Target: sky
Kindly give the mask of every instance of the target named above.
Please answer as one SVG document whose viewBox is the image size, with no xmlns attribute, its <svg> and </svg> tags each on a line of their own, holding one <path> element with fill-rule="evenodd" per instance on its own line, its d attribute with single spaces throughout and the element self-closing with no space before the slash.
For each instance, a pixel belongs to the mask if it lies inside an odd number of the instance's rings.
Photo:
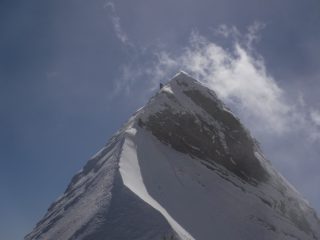
<svg viewBox="0 0 320 240">
<path fill-rule="evenodd" d="M 267 1 L 247 0 L 138 0 L 134 1 L 72 0 L 45 1 L 41 0 L 18 1 L 0 0 L 0 7 L 0 213 L 0 239 L 13 240 L 22 239 L 25 234 L 30 232 L 52 202 L 62 194 L 71 178 L 108 140 L 136 109 L 144 105 L 158 88 L 159 82 L 165 82 L 178 71 L 184 70 L 214 90 L 218 95 L 237 115 L 260 143 L 265 155 L 273 164 L 305 197 L 320 214 L 320 163 L 319 159 L 320 127 L 320 98 L 318 92 L 320 88 L 320 2 L 316 0 L 271 0 Z"/>
</svg>

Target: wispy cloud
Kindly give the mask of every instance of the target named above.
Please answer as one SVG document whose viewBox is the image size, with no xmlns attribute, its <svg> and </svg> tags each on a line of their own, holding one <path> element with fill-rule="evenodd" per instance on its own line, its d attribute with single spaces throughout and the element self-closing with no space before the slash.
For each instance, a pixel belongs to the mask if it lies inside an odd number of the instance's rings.
<svg viewBox="0 0 320 240">
<path fill-rule="evenodd" d="M 124 93 L 130 94 L 137 83 L 142 84 L 151 92 L 158 88 L 159 82 L 167 79 L 179 70 L 184 70 L 215 91 L 222 100 L 239 115 L 243 122 L 257 135 L 261 134 L 280 135 L 294 131 L 301 131 L 310 140 L 315 141 L 320 140 L 320 134 L 317 127 L 320 122 L 320 112 L 308 108 L 305 104 L 301 93 L 295 98 L 290 98 L 273 77 L 268 73 L 262 56 L 255 52 L 254 45 L 260 38 L 259 33 L 266 25 L 259 23 L 255 23 L 249 27 L 244 35 L 235 27 L 220 26 L 215 33 L 225 37 L 233 39 L 233 45 L 227 49 L 209 40 L 196 32 L 192 32 L 188 45 L 178 54 L 173 54 L 163 50 L 151 50 L 148 54 L 153 55 L 147 63 L 143 64 L 139 61 L 126 64 L 122 69 L 122 77 L 117 81 L 114 94 Z"/>
<path fill-rule="evenodd" d="M 254 51 L 254 44 L 258 42 L 260 39 L 260 33 L 266 26 L 266 24 L 257 21 L 247 27 L 247 31 L 244 35 L 239 31 L 237 27 L 233 26 L 228 26 L 224 24 L 221 25 L 213 30 L 214 34 L 222 36 L 227 39 L 231 39 L 240 44 L 244 46 L 251 51 Z"/>
<path fill-rule="evenodd" d="M 257 129 L 272 131 L 276 133 L 281 133 L 288 130 L 289 126 L 288 121 L 292 119 L 292 115 L 294 111 L 293 107 L 286 102 L 283 91 L 272 77 L 267 72 L 262 57 L 254 55 L 251 51 L 253 42 L 259 38 L 254 36 L 260 26 L 254 25 L 242 39 L 246 39 L 245 45 L 239 42 L 240 32 L 235 28 L 228 29 L 225 25 L 220 28 L 219 32 L 225 36 L 233 35 L 237 36 L 234 45 L 231 50 L 227 50 L 212 42 L 195 32 L 191 36 L 189 45 L 181 55 L 177 56 L 173 56 L 165 52 L 158 53 L 159 61 L 154 68 L 160 73 L 168 72 L 168 69 L 183 69 L 208 86 L 215 91 L 226 104 L 239 110 L 240 114 L 244 113 L 242 117 Z"/>
<path fill-rule="evenodd" d="M 311 109 L 310 111 L 310 115 L 311 119 L 315 125 L 320 126 L 320 111 L 315 109 Z"/>
<path fill-rule="evenodd" d="M 115 33 L 117 37 L 123 44 L 127 45 L 131 45 L 132 43 L 130 42 L 128 37 L 126 33 L 123 29 L 121 23 L 120 17 L 118 16 L 114 2 L 109 1 L 109 2 L 106 3 L 104 7 L 110 9 L 110 15 L 111 19 L 114 29 Z"/>
</svg>

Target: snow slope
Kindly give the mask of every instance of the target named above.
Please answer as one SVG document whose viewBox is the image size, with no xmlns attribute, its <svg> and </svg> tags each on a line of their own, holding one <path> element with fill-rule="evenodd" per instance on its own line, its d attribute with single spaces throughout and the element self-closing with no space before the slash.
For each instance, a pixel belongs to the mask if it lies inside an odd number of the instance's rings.
<svg viewBox="0 0 320 240">
<path fill-rule="evenodd" d="M 302 197 L 271 165 L 264 157 L 255 141 L 232 113 L 219 101 L 214 93 L 181 71 L 151 99 L 146 106 L 137 111 L 115 135 L 103 149 L 96 154 L 78 174 L 74 176 L 64 194 L 49 208 L 47 213 L 30 234 L 25 237 L 26 240 L 36 239 L 57 240 L 77 239 L 96 240 L 154 240 L 158 239 L 209 240 L 215 239 L 234 240 L 278 239 L 285 240 L 312 240 L 320 239 L 320 222 L 315 212 Z"/>
</svg>

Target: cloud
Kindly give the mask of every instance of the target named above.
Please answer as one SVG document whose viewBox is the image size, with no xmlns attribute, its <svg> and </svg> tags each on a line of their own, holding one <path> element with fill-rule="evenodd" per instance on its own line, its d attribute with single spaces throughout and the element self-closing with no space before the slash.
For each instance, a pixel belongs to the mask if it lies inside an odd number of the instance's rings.
<svg viewBox="0 0 320 240">
<path fill-rule="evenodd" d="M 266 130 L 281 134 L 289 129 L 293 118 L 294 108 L 286 102 L 283 91 L 272 77 L 267 72 L 262 57 L 254 55 L 251 51 L 252 43 L 257 39 L 254 35 L 260 26 L 256 26 L 249 28 L 249 33 L 245 36 L 247 45 L 243 45 L 236 40 L 231 50 L 225 49 L 195 32 L 191 36 L 189 46 L 185 48 L 182 54 L 178 56 L 173 56 L 165 52 L 158 53 L 158 62 L 155 68 L 162 75 L 170 69 L 182 69 L 189 73 L 215 91 L 218 95 L 226 104 L 239 112 L 245 120 L 251 124 L 257 130 Z M 237 40 L 240 35 L 239 31 L 235 28 L 228 29 L 224 26 L 218 31 L 226 36 L 237 35 Z"/>
<path fill-rule="evenodd" d="M 274 78 L 268 73 L 262 56 L 255 52 L 254 45 L 260 38 L 259 33 L 266 25 L 259 23 L 255 23 L 247 28 L 247 33 L 243 34 L 235 27 L 220 26 L 215 33 L 228 38 L 232 38 L 233 42 L 231 48 L 224 48 L 196 32 L 192 32 L 188 44 L 177 55 L 154 47 L 148 50 L 141 51 L 141 56 L 135 56 L 135 61 L 128 63 L 122 67 L 122 76 L 117 80 L 114 95 L 122 93 L 129 95 L 140 91 L 139 95 L 149 96 L 150 93 L 158 88 L 159 82 L 167 80 L 178 71 L 184 70 L 210 88 L 214 90 L 224 103 L 240 116 L 245 125 L 257 136 L 267 136 L 281 135 L 294 131 L 303 133 L 308 140 L 315 141 L 320 140 L 320 134 L 316 126 L 320 121 L 320 114 L 316 111 L 312 111 L 306 106 L 301 91 L 297 97 L 291 97 L 282 89 Z M 139 89 L 133 90 L 136 85 L 145 86 L 143 92 Z M 149 59 L 142 63 L 139 58 Z"/>
<path fill-rule="evenodd" d="M 253 45 L 260 40 L 260 33 L 266 26 L 266 24 L 259 22 L 256 21 L 251 25 L 248 27 L 248 31 L 246 35 L 245 33 L 245 40 L 247 48 L 248 48 L 252 51 L 254 48 L 254 46 Z"/>
<path fill-rule="evenodd" d="M 110 96 L 111 99 L 121 94 L 122 95 L 129 96 L 133 91 L 134 86 L 136 83 L 137 79 L 140 79 L 143 75 L 147 74 L 145 72 L 138 68 L 133 68 L 132 65 L 128 64 L 129 65 L 123 65 L 121 68 L 121 75 L 119 79 L 115 82 L 115 85 L 113 90 Z"/>
<path fill-rule="evenodd" d="M 224 24 L 220 25 L 217 29 L 213 29 L 214 34 L 220 36 L 221 36 L 227 39 L 232 39 L 239 44 L 243 45 L 244 46 L 251 51 L 255 50 L 254 49 L 254 44 L 260 40 L 260 34 L 259 34 L 266 26 L 266 24 L 257 21 L 247 27 L 247 33 L 243 34 L 234 26 L 228 26 Z"/>
<path fill-rule="evenodd" d="M 117 37 L 121 42 L 122 43 L 126 45 L 131 45 L 132 43 L 130 42 L 128 37 L 126 33 L 123 29 L 121 25 L 120 18 L 117 13 L 116 10 L 115 4 L 112 2 L 107 2 L 104 7 L 110 9 L 110 13 L 111 19 L 114 29 L 115 33 Z"/>
<path fill-rule="evenodd" d="M 312 125 L 313 124 L 310 128 L 309 126 L 309 139 L 314 142 L 318 142 L 320 139 L 320 130 L 319 132 L 320 124 L 320 111 L 316 109 L 312 108 L 309 109 L 309 114 Z"/>
<path fill-rule="evenodd" d="M 315 125 L 320 126 L 320 112 L 319 110 L 311 109 L 310 112 L 310 116 L 312 121 Z"/>
</svg>

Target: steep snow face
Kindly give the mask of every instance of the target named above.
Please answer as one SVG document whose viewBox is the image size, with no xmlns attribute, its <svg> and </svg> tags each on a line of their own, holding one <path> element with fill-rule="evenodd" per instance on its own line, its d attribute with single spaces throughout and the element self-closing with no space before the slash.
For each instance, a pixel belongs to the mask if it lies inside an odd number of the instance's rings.
<svg viewBox="0 0 320 240">
<path fill-rule="evenodd" d="M 161 89 L 149 102 L 146 106 L 136 112 L 122 129 L 118 131 L 105 147 L 89 161 L 85 167 L 74 177 L 64 194 L 49 208 L 47 213 L 30 234 L 25 239 L 29 240 L 33 239 L 126 240 L 158 240 L 162 239 L 201 240 L 223 239 L 228 240 L 254 240 L 258 239 L 275 240 L 320 240 L 320 222 L 314 211 L 302 197 L 285 180 L 264 157 L 256 143 L 234 115 L 219 101 L 214 93 L 184 73 L 180 73 Z"/>
<path fill-rule="evenodd" d="M 120 173 L 122 177 L 124 185 L 127 187 L 144 201 L 162 214 L 172 227 L 179 236 L 183 239 L 187 239 L 194 240 L 194 238 L 173 218 L 170 215 L 165 208 L 160 205 L 149 193 L 145 185 L 143 176 L 142 176 L 140 167 L 142 159 L 138 156 L 137 151 L 137 147 L 149 140 L 145 137 L 136 139 L 137 130 L 133 127 L 128 129 L 125 133 L 126 135 L 122 154 L 120 160 L 119 167 L 120 165 Z M 162 177 L 166 178 L 167 171 L 164 171 Z M 150 152 L 146 151 L 141 154 L 145 157 L 144 153 L 148 154 Z M 161 166 L 161 162 L 154 162 L 159 166 Z M 157 152 L 152 152 L 155 154 Z M 140 140 L 140 142 L 136 142 Z"/>
<path fill-rule="evenodd" d="M 158 204 L 148 203 L 156 209 L 165 209 L 166 211 L 163 215 L 182 239 L 197 239 L 210 240 L 214 237 L 227 240 L 240 239 L 247 240 L 266 239 L 302 239 L 317 239 L 319 235 L 318 229 L 319 225 L 315 217 L 308 215 L 313 211 L 307 208 L 302 212 L 296 211 L 295 200 L 302 206 L 308 206 L 287 187 L 285 195 L 280 194 L 276 187 L 268 183 L 262 183 L 258 186 L 251 185 L 231 173 L 225 174 L 229 171 L 219 165 L 214 169 L 209 168 L 205 165 L 200 160 L 174 150 L 170 147 L 161 143 L 158 139 L 146 131 L 137 127 L 138 131 L 130 137 L 130 159 L 137 159 L 136 163 L 139 167 L 135 172 L 137 173 L 134 181 L 130 181 L 131 189 L 147 203 L 149 196 L 153 198 Z M 283 204 L 288 211 L 294 211 L 307 221 L 311 230 L 301 228 L 283 212 L 278 205 Z M 176 227 L 177 222 L 191 237 L 180 234 L 181 229 Z M 142 185 L 147 192 L 148 197 L 136 189 Z M 143 183 L 135 182 L 137 178 L 143 179 Z M 167 217 L 168 213 L 175 222 L 171 222 Z M 124 170 L 122 176 L 126 178 Z"/>
<path fill-rule="evenodd" d="M 50 206 L 47 213 L 30 234 L 25 237 L 25 239 L 55 239 L 59 240 L 72 239 L 76 239 L 80 232 L 81 227 L 86 225 L 90 227 L 94 228 L 99 224 L 99 220 L 98 216 L 100 212 L 107 211 L 110 205 L 117 167 L 117 161 L 121 145 L 118 138 L 116 137 L 110 140 L 109 144 L 96 154 L 79 173 L 74 176 L 71 181 L 64 194 L 55 202 Z M 90 223 L 97 222 L 90 226 Z"/>
<path fill-rule="evenodd" d="M 102 240 L 108 239 L 113 240 L 119 239 L 142 240 L 158 240 L 165 236 L 175 236 L 178 229 L 174 230 L 159 211 L 160 207 L 155 209 L 146 202 L 151 199 L 141 195 L 138 187 L 144 188 L 138 184 L 142 179 L 136 173 L 137 169 L 132 169 L 128 172 L 122 172 L 126 170 L 126 157 L 134 160 L 129 162 L 130 166 L 135 166 L 134 158 L 129 142 L 130 140 L 128 132 L 124 131 L 128 127 L 125 127 L 114 136 L 106 146 L 93 157 L 78 174 L 73 177 L 64 194 L 55 202 L 49 207 L 48 211 L 41 221 L 37 224 L 33 231 L 24 238 L 27 240 L 35 239 L 48 240 Z M 134 177 L 130 179 L 133 184 L 129 185 L 130 189 L 125 185 L 123 180 L 127 180 L 128 174 Z"/>
<path fill-rule="evenodd" d="M 204 86 L 183 72 L 178 74 L 156 94 L 137 116 L 139 126 L 151 132 L 158 140 L 176 150 L 187 155 L 205 166 L 225 181 L 240 189 L 244 194 L 241 199 L 257 197 L 261 203 L 271 209 L 262 211 L 262 207 L 257 208 L 263 215 L 257 218 L 257 214 L 253 213 L 252 218 L 271 229 L 276 231 L 277 227 L 281 229 L 283 225 L 274 220 L 266 217 L 270 211 L 274 214 L 279 214 L 278 217 L 290 222 L 299 231 L 315 239 L 319 239 L 319 220 L 314 212 L 296 190 L 292 188 L 264 157 L 256 142 L 233 114 L 223 104 L 217 97 L 215 93 Z M 285 226 L 280 232 L 285 235 L 291 235 Z M 241 208 L 245 209 L 248 214 L 251 210 L 244 208 L 245 204 L 240 204 Z M 300 239 L 307 239 L 305 235 Z M 225 211 L 225 207 L 219 206 Z M 248 195 L 249 191 L 253 196 Z M 250 239 L 247 235 L 245 239 Z"/>
</svg>

